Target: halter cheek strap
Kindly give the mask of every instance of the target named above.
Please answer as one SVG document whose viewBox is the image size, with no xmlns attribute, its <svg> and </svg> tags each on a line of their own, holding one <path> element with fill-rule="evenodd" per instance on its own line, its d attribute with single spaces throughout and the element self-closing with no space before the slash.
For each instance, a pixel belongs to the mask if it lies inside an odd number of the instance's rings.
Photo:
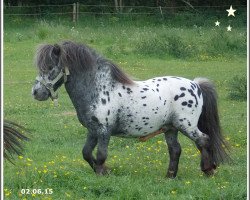
<svg viewBox="0 0 250 200">
<path fill-rule="evenodd" d="M 36 79 L 38 81 L 42 84 L 50 91 L 51 95 L 51 99 L 56 103 L 57 103 L 58 95 L 58 93 L 54 90 L 54 86 L 63 76 L 64 82 L 65 84 L 67 81 L 67 77 L 70 73 L 69 72 L 68 67 L 65 67 L 64 71 L 64 73 L 62 69 L 61 71 L 52 81 L 48 81 L 41 77 L 42 76 L 37 76 Z"/>
</svg>

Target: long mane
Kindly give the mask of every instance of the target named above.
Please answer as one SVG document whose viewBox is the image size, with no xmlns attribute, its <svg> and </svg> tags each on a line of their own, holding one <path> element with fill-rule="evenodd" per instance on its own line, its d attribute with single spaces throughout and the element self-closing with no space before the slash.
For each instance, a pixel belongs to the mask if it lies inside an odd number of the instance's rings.
<svg viewBox="0 0 250 200">
<path fill-rule="evenodd" d="M 99 66 L 104 65 L 108 65 L 111 71 L 111 74 L 114 79 L 121 83 L 126 84 L 132 84 L 134 83 L 132 79 L 125 73 L 115 64 L 108 60 L 104 58 L 89 47 L 85 45 L 81 44 L 78 44 L 71 41 L 68 41 L 61 44 L 61 54 L 60 58 L 62 63 L 66 64 L 68 67 L 75 68 L 71 70 L 73 70 L 77 71 L 94 70 L 98 63 Z"/>
<path fill-rule="evenodd" d="M 96 70 L 97 64 L 100 66 L 104 65 L 108 65 L 110 69 L 112 78 L 121 83 L 126 84 L 134 84 L 133 80 L 125 73 L 115 64 L 108 60 L 104 58 L 89 47 L 83 44 L 79 44 L 71 41 L 66 41 L 58 45 L 58 44 L 53 45 L 49 44 L 44 44 L 39 46 L 37 50 L 35 61 L 35 65 L 37 66 L 39 70 L 44 72 L 48 70 L 51 64 L 57 65 L 56 60 L 57 58 L 60 63 L 69 68 L 77 73 L 80 73 L 89 70 Z"/>
</svg>

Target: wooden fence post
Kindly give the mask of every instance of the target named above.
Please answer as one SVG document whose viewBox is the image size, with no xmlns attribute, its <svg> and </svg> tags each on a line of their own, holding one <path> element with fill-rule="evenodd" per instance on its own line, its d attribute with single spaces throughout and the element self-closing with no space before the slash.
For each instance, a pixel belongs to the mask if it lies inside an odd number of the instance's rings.
<svg viewBox="0 0 250 200">
<path fill-rule="evenodd" d="M 76 11 L 76 19 L 77 23 L 79 19 L 79 6 L 80 6 L 79 2 L 77 2 Z"/>
<path fill-rule="evenodd" d="M 161 16 L 163 19 L 163 14 L 161 6 L 159 6 Z"/>
<path fill-rule="evenodd" d="M 73 3 L 73 23 L 77 22 L 76 21 L 76 3 Z"/>
</svg>

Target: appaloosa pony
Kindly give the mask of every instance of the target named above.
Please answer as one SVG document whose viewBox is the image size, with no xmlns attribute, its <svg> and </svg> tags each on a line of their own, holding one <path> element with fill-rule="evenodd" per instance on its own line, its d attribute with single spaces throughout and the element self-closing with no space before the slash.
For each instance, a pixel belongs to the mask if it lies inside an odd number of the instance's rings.
<svg viewBox="0 0 250 200">
<path fill-rule="evenodd" d="M 212 83 L 208 80 L 204 78 L 198 78 L 193 80 L 189 80 L 181 77 L 167 76 L 157 77 L 147 80 L 141 81 L 134 81 L 127 76 L 118 66 L 103 57 L 90 48 L 85 45 L 69 41 L 59 44 L 51 45 L 49 44 L 41 45 L 38 49 L 36 56 L 36 62 L 39 72 L 32 90 L 32 94 L 35 99 L 42 101 L 47 100 L 50 96 L 53 101 L 57 99 L 57 89 L 64 84 L 67 92 L 76 110 L 80 123 L 88 129 L 87 139 L 82 151 L 83 157 L 89 164 L 97 174 L 104 174 L 108 172 L 105 166 L 105 161 L 107 157 L 108 147 L 111 136 L 128 137 L 138 137 L 142 140 L 156 133 L 164 132 L 169 151 L 170 159 L 167 177 L 174 178 L 177 174 L 179 159 L 181 152 L 181 147 L 177 139 L 178 130 L 196 143 L 195 144 L 201 152 L 201 168 L 204 173 L 208 175 L 213 174 L 214 170 L 219 163 L 225 161 L 228 154 L 225 148 L 225 143 L 221 133 L 217 108 L 217 98 L 215 89 Z M 97 154 L 95 158 L 92 154 L 93 150 L 97 145 Z"/>
</svg>

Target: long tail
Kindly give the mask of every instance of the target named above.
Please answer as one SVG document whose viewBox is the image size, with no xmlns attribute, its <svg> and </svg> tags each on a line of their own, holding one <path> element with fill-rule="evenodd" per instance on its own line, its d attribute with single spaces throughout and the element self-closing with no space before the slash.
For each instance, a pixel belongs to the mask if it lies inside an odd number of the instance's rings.
<svg viewBox="0 0 250 200">
<path fill-rule="evenodd" d="M 193 80 L 199 85 L 203 96 L 203 106 L 201 115 L 198 122 L 198 126 L 199 130 L 208 135 L 209 135 L 210 139 L 210 151 L 212 158 L 214 162 L 217 166 L 221 163 L 227 162 L 227 161 L 231 160 L 230 156 L 229 155 L 229 150 L 228 145 L 225 140 L 222 134 L 220 124 L 218 112 L 217 101 L 217 95 L 214 84 L 212 82 L 205 78 L 197 78 Z"/>
<path fill-rule="evenodd" d="M 13 156 L 14 154 L 21 155 L 22 155 L 22 152 L 23 148 L 21 142 L 21 140 L 29 140 L 29 138 L 24 135 L 23 132 L 28 132 L 24 127 L 13 122 L 6 120 L 4 120 L 4 128 L 3 132 L 4 152 L 4 158 L 5 158 L 13 164 L 15 164 L 12 162 Z"/>
</svg>

